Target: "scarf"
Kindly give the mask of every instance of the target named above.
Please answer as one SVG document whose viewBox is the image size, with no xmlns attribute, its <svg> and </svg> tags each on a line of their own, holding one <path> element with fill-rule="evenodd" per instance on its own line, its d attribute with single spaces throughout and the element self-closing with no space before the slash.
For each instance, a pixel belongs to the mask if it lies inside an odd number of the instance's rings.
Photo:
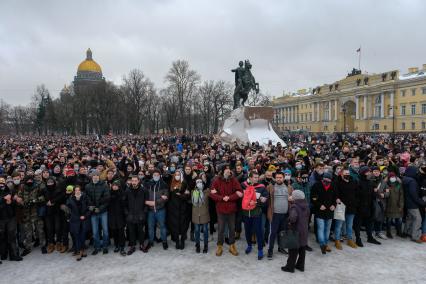
<svg viewBox="0 0 426 284">
<path fill-rule="evenodd" d="M 195 188 L 192 192 L 192 203 L 194 207 L 201 207 L 204 203 L 204 193 L 203 191 L 198 189 L 199 188 Z"/>
<path fill-rule="evenodd" d="M 331 183 L 327 184 L 326 184 L 322 181 L 321 181 L 323 186 L 326 192 L 327 191 L 330 189 L 331 185 Z"/>
</svg>

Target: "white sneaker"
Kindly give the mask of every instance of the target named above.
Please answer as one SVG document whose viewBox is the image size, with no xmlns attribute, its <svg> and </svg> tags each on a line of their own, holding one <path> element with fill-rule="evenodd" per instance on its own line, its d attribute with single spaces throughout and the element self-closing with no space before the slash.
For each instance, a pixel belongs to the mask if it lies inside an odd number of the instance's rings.
<svg viewBox="0 0 426 284">
<path fill-rule="evenodd" d="M 380 233 L 376 233 L 376 237 L 381 239 L 386 240 L 388 239 L 384 233 L 382 232 L 378 232 Z"/>
</svg>

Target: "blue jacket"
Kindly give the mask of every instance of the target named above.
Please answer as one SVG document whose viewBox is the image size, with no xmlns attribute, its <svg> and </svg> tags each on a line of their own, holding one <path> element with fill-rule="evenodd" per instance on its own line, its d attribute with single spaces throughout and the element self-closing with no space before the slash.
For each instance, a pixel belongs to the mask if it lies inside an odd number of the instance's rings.
<svg viewBox="0 0 426 284">
<path fill-rule="evenodd" d="M 406 209 L 419 209 L 417 208 L 422 207 L 426 206 L 426 202 L 421 199 L 419 195 L 419 185 L 416 178 L 417 176 L 417 167 L 413 166 L 409 166 L 406 170 L 402 181 L 403 189 L 404 189 L 405 205 Z"/>
</svg>

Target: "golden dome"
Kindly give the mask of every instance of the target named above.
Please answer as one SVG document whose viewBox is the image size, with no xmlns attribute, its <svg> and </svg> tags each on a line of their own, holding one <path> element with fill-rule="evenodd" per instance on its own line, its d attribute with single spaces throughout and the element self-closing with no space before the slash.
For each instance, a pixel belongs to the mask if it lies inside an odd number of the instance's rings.
<svg viewBox="0 0 426 284">
<path fill-rule="evenodd" d="M 87 55 L 86 60 L 85 60 L 79 64 L 78 68 L 78 72 L 80 71 L 84 71 L 97 72 L 102 73 L 101 67 L 100 67 L 98 63 L 95 62 L 92 58 L 92 53 L 90 49 L 91 48 L 89 48 L 86 53 Z"/>
</svg>

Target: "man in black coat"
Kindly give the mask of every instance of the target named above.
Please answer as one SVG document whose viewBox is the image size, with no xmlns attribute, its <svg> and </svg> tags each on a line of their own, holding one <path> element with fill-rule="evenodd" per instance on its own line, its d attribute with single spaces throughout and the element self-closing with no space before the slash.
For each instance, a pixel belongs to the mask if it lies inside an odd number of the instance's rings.
<svg viewBox="0 0 426 284">
<path fill-rule="evenodd" d="M 379 245 L 382 244 L 373 237 L 372 233 L 374 222 L 374 207 L 373 203 L 376 197 L 375 187 L 369 179 L 371 172 L 368 166 L 362 166 L 359 170 L 359 184 L 360 188 L 358 202 L 358 206 L 357 213 L 354 219 L 354 227 L 356 239 L 356 245 L 359 247 L 364 247 L 360 236 L 361 226 L 363 224 L 365 225 L 368 239 L 366 240 L 370 243 Z"/>
<path fill-rule="evenodd" d="M 139 242 L 140 250 L 146 253 L 148 250 L 144 244 L 145 238 L 144 225 L 145 227 L 147 207 L 145 204 L 145 195 L 144 188 L 139 179 L 138 176 L 132 176 L 131 181 L 131 185 L 127 187 L 123 197 L 124 197 L 124 206 L 129 237 L 129 249 L 126 255 L 130 255 L 135 252 L 136 240 L 140 241 Z"/>
<path fill-rule="evenodd" d="M 1 259 L 5 259 L 5 255 L 7 258 L 7 251 L 9 251 L 10 260 L 17 261 L 21 261 L 22 257 L 19 256 L 18 251 L 16 244 L 16 231 L 17 227 L 15 209 L 17 195 L 11 190 L 6 186 L 6 182 L 4 177 L 0 177 L 0 249 Z"/>
<path fill-rule="evenodd" d="M 337 199 L 337 203 L 343 203 L 345 206 L 345 220 L 336 220 L 334 231 L 335 233 L 335 244 L 337 249 L 342 249 L 340 242 L 342 224 L 346 223 L 346 234 L 348 242 L 347 243 L 350 247 L 355 248 L 357 247 L 356 243 L 353 241 L 352 234 L 353 221 L 358 208 L 360 190 L 359 185 L 350 175 L 349 167 L 348 169 L 347 167 L 342 170 L 341 175 L 337 179 L 336 185 Z"/>
<path fill-rule="evenodd" d="M 111 182 L 110 189 L 111 187 L 110 196 L 110 200 L 108 208 L 108 218 L 109 232 L 114 240 L 115 247 L 114 252 L 116 253 L 120 252 L 121 255 L 125 256 L 126 252 L 124 251 L 125 243 L 125 205 L 123 200 L 124 198 L 124 192 L 121 188 L 121 181 L 117 179 Z M 108 179 L 106 182 L 108 183 Z"/>
</svg>

